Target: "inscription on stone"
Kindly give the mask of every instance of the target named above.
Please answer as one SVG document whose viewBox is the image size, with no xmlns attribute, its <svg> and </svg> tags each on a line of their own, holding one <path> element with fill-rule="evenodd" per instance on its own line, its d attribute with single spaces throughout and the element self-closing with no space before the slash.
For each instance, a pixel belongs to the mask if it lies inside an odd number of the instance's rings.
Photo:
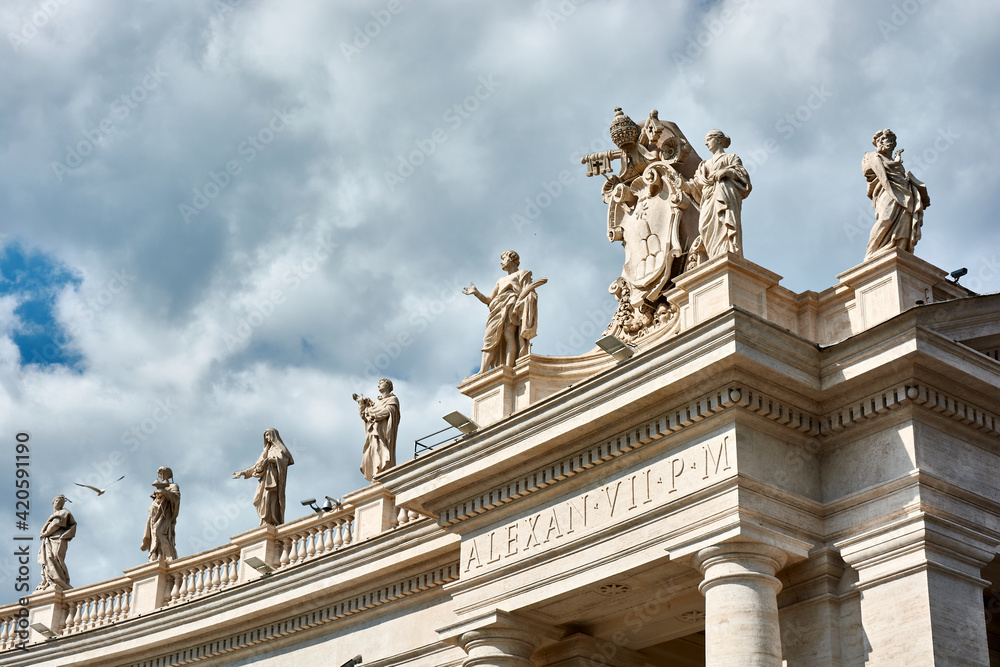
<svg viewBox="0 0 1000 667">
<path fill-rule="evenodd" d="M 692 446 L 670 457 L 657 461 L 642 469 L 622 474 L 537 513 L 462 542 L 462 573 L 475 576 L 500 563 L 526 558 L 557 545 L 577 539 L 608 525 L 630 518 L 680 499 L 734 473 L 728 448 L 728 435 L 718 440 Z"/>
</svg>

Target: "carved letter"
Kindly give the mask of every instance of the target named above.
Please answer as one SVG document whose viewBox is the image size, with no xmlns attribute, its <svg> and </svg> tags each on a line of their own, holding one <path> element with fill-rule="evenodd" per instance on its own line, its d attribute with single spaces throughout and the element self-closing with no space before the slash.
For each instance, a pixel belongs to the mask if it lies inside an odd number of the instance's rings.
<svg viewBox="0 0 1000 667">
<path fill-rule="evenodd" d="M 490 564 L 494 563 L 500 560 L 501 557 L 499 553 L 494 554 L 494 539 L 495 531 L 491 531 L 489 534 L 489 547 L 490 557 L 487 563 Z"/>
<path fill-rule="evenodd" d="M 637 475 L 633 475 L 630 477 L 631 495 L 631 504 L 629 510 L 635 509 L 637 506 L 635 499 L 635 482 Z"/>
<path fill-rule="evenodd" d="M 582 520 L 582 526 L 585 528 L 587 524 L 587 509 L 589 494 L 583 496 L 582 503 L 582 511 L 577 508 L 571 501 L 567 503 L 569 510 L 569 518 L 568 522 L 569 526 L 567 532 L 569 534 L 574 532 L 574 526 L 573 522 L 574 516 L 574 511 Z"/>
<path fill-rule="evenodd" d="M 676 492 L 676 478 L 680 476 L 684 472 L 685 464 L 683 458 L 676 458 L 671 460 L 671 488 L 670 493 Z"/>
<path fill-rule="evenodd" d="M 482 567 L 475 538 L 470 541 L 470 552 L 467 560 L 466 573 L 472 568 L 473 560 L 476 564 L 475 567 L 478 568 Z"/>
<path fill-rule="evenodd" d="M 728 460 L 728 436 L 724 436 L 723 441 L 720 445 L 718 456 L 714 455 L 711 450 L 709 445 L 704 445 L 705 455 L 705 473 L 701 479 L 707 479 L 709 476 L 709 459 L 715 466 L 715 474 L 719 473 L 719 467 L 724 460 L 726 466 L 722 469 L 727 471 L 730 467 Z"/>
<path fill-rule="evenodd" d="M 528 526 L 529 534 L 526 540 L 525 550 L 528 550 L 532 544 L 533 539 L 535 546 L 539 546 L 541 544 L 535 532 L 540 515 L 536 515 L 533 517 L 524 519 Z"/>
<path fill-rule="evenodd" d="M 552 507 L 549 527 L 546 531 L 546 538 L 544 542 L 548 542 L 553 531 L 557 533 L 555 538 L 561 537 L 562 533 L 559 527 L 555 508 Z"/>
<path fill-rule="evenodd" d="M 508 549 L 507 556 L 511 556 L 518 553 L 517 543 L 518 539 L 517 530 L 517 523 L 507 527 L 508 539 Z"/>
<path fill-rule="evenodd" d="M 620 487 L 621 482 L 619 479 L 615 486 L 614 498 L 613 499 L 609 490 L 612 487 L 605 487 L 604 490 L 608 500 L 610 507 L 610 516 L 613 516 L 617 499 L 619 487 Z"/>
<path fill-rule="evenodd" d="M 646 494 L 647 498 L 643 501 L 643 505 L 644 504 L 652 502 L 650 484 L 650 478 L 651 470 L 644 471 L 646 479 L 645 488 L 646 486 Z"/>
</svg>

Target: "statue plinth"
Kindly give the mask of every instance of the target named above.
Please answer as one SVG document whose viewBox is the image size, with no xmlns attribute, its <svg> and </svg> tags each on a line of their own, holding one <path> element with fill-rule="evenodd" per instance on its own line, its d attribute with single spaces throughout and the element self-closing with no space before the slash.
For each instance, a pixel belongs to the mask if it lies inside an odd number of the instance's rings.
<svg viewBox="0 0 1000 667">
<path fill-rule="evenodd" d="M 65 591 L 56 588 L 35 592 L 29 595 L 29 616 L 28 621 L 29 625 L 39 623 L 45 626 L 55 634 L 59 634 L 65 622 L 66 606 L 64 602 Z M 32 644 L 46 641 L 45 637 L 31 627 L 28 642 Z"/>
<path fill-rule="evenodd" d="M 378 482 L 374 482 L 370 485 L 357 491 L 344 495 L 344 503 L 354 507 L 356 541 L 360 542 L 384 533 L 393 527 L 396 514 L 395 497 Z"/>
<path fill-rule="evenodd" d="M 163 606 L 169 593 L 168 561 L 164 559 L 159 559 L 124 571 L 124 574 L 132 580 L 133 594 L 130 611 L 130 616 L 140 616 L 151 612 Z"/>
<path fill-rule="evenodd" d="M 256 569 L 245 565 L 246 559 L 255 556 L 274 569 L 278 566 L 281 553 L 280 547 L 276 539 L 277 527 L 268 524 L 244 532 L 231 537 L 232 542 L 240 547 L 239 561 L 241 564 L 238 569 L 240 584 L 258 579 L 264 575 Z"/>
<path fill-rule="evenodd" d="M 457 388 L 472 399 L 472 420 L 481 427 L 495 423 L 567 387 L 577 380 L 578 374 L 565 367 L 565 360 L 529 354 L 518 359 L 514 367 L 503 366 L 466 378 Z M 603 353 L 585 355 L 585 357 L 596 357 L 598 361 L 605 361 Z"/>
<path fill-rule="evenodd" d="M 726 253 L 682 274 L 675 279 L 675 287 L 666 293 L 667 300 L 678 308 L 679 331 L 685 331 L 726 311 L 735 306 L 766 319 L 774 319 L 769 316 L 768 295 L 778 289 L 780 276 L 734 253 Z"/>
<path fill-rule="evenodd" d="M 903 250 L 889 249 L 875 255 L 868 260 L 838 275 L 838 279 L 845 292 L 853 295 L 853 303 L 847 303 L 852 334 L 859 333 L 914 307 L 917 301 L 928 303 L 968 296 L 968 291 L 956 284 L 946 280 L 947 272 Z"/>
</svg>

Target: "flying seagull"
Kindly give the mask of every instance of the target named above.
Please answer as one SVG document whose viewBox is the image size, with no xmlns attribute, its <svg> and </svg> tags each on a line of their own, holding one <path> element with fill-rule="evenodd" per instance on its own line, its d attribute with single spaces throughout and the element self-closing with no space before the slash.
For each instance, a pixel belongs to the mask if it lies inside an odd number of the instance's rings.
<svg viewBox="0 0 1000 667">
<path fill-rule="evenodd" d="M 97 493 L 98 497 L 104 494 L 107 490 L 107 488 L 103 489 L 99 489 L 93 486 L 88 485 L 84 484 L 76 483 L 76 485 L 85 488 L 90 489 Z M 109 483 L 108 486 L 109 487 L 113 484 L 124 479 L 124 474 L 123 476 Z"/>
</svg>

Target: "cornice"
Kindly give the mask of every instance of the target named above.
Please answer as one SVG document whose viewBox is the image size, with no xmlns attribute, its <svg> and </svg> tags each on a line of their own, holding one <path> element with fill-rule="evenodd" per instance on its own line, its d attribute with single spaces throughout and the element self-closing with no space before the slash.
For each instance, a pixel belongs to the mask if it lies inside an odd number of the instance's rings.
<svg viewBox="0 0 1000 667">
<path fill-rule="evenodd" d="M 803 435 L 825 441 L 853 427 L 864 424 L 907 405 L 919 406 L 994 437 L 1000 437 L 1000 416 L 922 384 L 899 384 L 853 401 L 822 416 L 816 415 L 738 382 L 731 382 L 711 392 L 586 446 L 541 467 L 438 509 L 438 523 L 444 527 L 453 526 L 521 498 L 559 484 L 576 475 L 618 459 L 665 437 L 673 435 L 726 411 L 739 410 L 750 413 Z"/>
<path fill-rule="evenodd" d="M 343 599 L 330 604 L 270 623 L 260 625 L 245 631 L 230 634 L 175 651 L 135 662 L 123 663 L 129 667 L 171 667 L 194 664 L 225 654 L 238 652 L 318 627 L 443 585 L 459 578 L 460 564 L 456 561 Z"/>
</svg>

